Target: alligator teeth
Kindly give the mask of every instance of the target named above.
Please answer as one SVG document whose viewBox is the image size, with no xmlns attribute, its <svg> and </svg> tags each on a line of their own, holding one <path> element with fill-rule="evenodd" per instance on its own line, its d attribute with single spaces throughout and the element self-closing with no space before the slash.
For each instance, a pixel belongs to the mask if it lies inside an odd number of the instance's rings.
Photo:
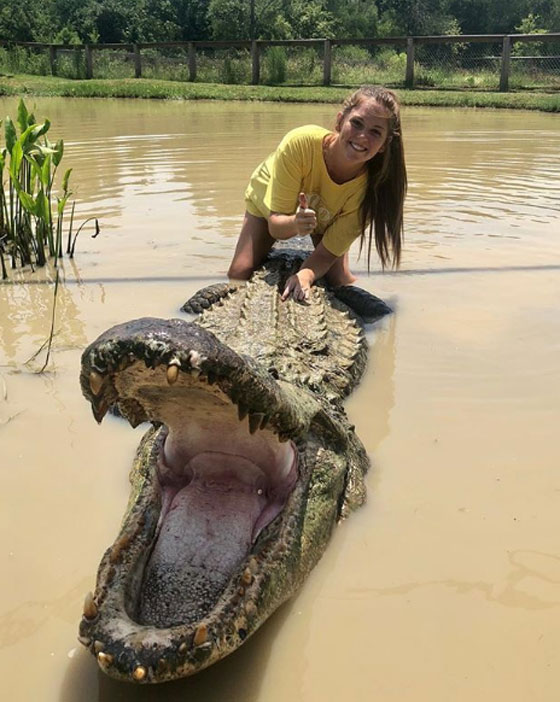
<svg viewBox="0 0 560 702">
<path fill-rule="evenodd" d="M 254 434 L 260 427 L 263 419 L 265 415 L 262 413 L 254 413 L 249 415 L 249 430 L 251 434 Z"/>
<path fill-rule="evenodd" d="M 205 624 L 200 624 L 195 631 L 193 639 L 193 643 L 195 646 L 199 646 L 203 644 L 207 641 L 208 631 L 207 633 L 207 628 Z"/>
<path fill-rule="evenodd" d="M 103 384 L 104 378 L 101 374 L 97 372 L 92 370 L 89 376 L 89 380 L 90 388 L 94 396 L 98 396 L 101 391 Z"/>
<path fill-rule="evenodd" d="M 138 665 L 134 670 L 132 674 L 133 679 L 138 682 L 144 680 L 147 674 L 147 671 L 145 667 Z"/>
<path fill-rule="evenodd" d="M 192 349 L 189 353 L 189 359 L 190 363 L 193 368 L 200 368 L 201 361 L 203 360 L 201 356 L 197 351 L 193 350 Z"/>
<path fill-rule="evenodd" d="M 267 415 L 263 415 L 263 418 L 261 422 L 260 427 L 261 431 L 263 429 L 267 426 L 270 419 L 271 418 Z"/>
<path fill-rule="evenodd" d="M 244 606 L 246 614 L 249 616 L 253 616 L 256 613 L 257 609 L 255 604 L 251 601 L 249 601 Z"/>
<path fill-rule="evenodd" d="M 106 667 L 112 664 L 113 660 L 113 656 L 110 654 L 101 651 L 97 653 L 97 658 L 100 666 L 105 667 Z"/>
<path fill-rule="evenodd" d="M 101 399 L 98 403 L 94 404 L 92 402 L 92 410 L 95 420 L 100 424 L 109 408 L 109 404 L 105 400 Z"/>
<path fill-rule="evenodd" d="M 166 373 L 167 382 L 170 385 L 174 384 L 178 378 L 180 366 L 180 361 L 175 358 L 169 362 Z"/>
<path fill-rule="evenodd" d="M 90 646 L 91 642 L 91 638 L 89 637 L 85 637 L 80 635 L 79 637 L 78 635 L 78 640 L 81 644 L 87 648 Z"/>
<path fill-rule="evenodd" d="M 85 598 L 83 609 L 83 614 L 86 619 L 91 620 L 97 618 L 98 610 L 97 606 L 95 603 L 94 598 L 92 592 L 88 592 Z"/>
<path fill-rule="evenodd" d="M 240 402 L 238 405 L 238 417 L 241 422 L 247 415 L 248 413 L 248 408 Z"/>
<path fill-rule="evenodd" d="M 103 651 L 104 645 L 102 641 L 96 640 L 94 643 L 94 650 L 96 654 L 98 654 Z"/>
</svg>

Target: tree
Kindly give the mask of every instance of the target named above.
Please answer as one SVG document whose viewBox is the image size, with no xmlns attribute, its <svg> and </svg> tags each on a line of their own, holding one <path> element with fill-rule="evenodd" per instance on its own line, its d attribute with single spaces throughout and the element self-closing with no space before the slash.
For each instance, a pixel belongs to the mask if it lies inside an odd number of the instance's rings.
<svg viewBox="0 0 560 702">
<path fill-rule="evenodd" d="M 210 21 L 208 16 L 210 0 L 170 0 L 175 10 L 175 20 L 179 28 L 179 38 L 186 41 L 191 40 L 200 40 L 209 39 L 211 35 Z"/>
<path fill-rule="evenodd" d="M 378 6 L 374 0 L 329 0 L 327 7 L 334 19 L 334 30 L 337 37 L 346 38 L 362 38 L 373 37 L 377 35 L 379 16 Z"/>
<path fill-rule="evenodd" d="M 38 41 L 42 32 L 48 24 L 48 19 L 38 6 L 24 4 L 19 0 L 3 0 L 0 9 L 0 38 L 16 41 Z"/>
<path fill-rule="evenodd" d="M 448 0 L 380 0 L 379 7 L 381 14 L 379 29 L 381 36 L 412 35 L 433 35 L 450 33 L 450 29 L 454 26 L 454 18 L 449 9 Z"/>
<path fill-rule="evenodd" d="M 323 0 L 210 0 L 208 16 L 214 39 L 266 39 L 279 38 L 284 39 L 297 38 L 329 37 L 334 36 L 335 19 Z"/>
</svg>

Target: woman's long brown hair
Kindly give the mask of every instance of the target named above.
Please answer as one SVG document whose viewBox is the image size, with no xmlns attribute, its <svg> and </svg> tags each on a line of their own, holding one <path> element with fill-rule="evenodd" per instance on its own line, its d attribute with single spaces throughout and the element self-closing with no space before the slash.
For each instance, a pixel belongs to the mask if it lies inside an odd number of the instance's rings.
<svg viewBox="0 0 560 702">
<path fill-rule="evenodd" d="M 400 119 L 400 109 L 397 97 L 392 91 L 379 86 L 362 86 L 344 102 L 340 123 L 350 111 L 364 100 L 372 99 L 390 114 L 387 146 L 367 163 L 368 174 L 366 188 L 361 207 L 362 236 L 360 243 L 360 254 L 367 237 L 367 249 L 368 271 L 370 267 L 370 258 L 373 239 L 383 268 L 390 265 L 397 268 L 400 262 L 402 243 L 404 238 L 403 215 L 404 201 L 407 189 L 407 177 Z"/>
</svg>

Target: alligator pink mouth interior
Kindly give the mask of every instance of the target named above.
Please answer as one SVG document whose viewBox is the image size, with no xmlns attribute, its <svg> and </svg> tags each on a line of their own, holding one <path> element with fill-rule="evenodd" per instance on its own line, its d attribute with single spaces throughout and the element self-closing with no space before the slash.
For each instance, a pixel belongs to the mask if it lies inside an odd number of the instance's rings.
<svg viewBox="0 0 560 702">
<path fill-rule="evenodd" d="M 135 619 L 144 624 L 166 627 L 198 621 L 212 608 L 235 571 L 248 555 L 259 534 L 281 511 L 297 480 L 297 451 L 291 441 L 281 441 L 271 428 L 250 426 L 247 420 L 238 416 L 238 410 L 226 394 L 216 387 L 195 379 L 187 372 L 171 387 L 141 384 L 133 390 L 143 405 L 151 407 L 149 415 L 166 425 L 166 433 L 157 464 L 162 505 L 155 541 L 145 567 Z M 126 372 L 115 382 L 121 396 L 129 393 L 131 374 Z"/>
</svg>

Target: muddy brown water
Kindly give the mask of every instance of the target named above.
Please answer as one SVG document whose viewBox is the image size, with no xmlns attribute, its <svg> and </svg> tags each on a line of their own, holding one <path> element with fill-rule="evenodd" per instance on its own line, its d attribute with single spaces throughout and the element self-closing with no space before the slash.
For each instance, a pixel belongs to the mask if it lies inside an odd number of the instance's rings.
<svg viewBox="0 0 560 702">
<path fill-rule="evenodd" d="M 242 214 L 242 193 L 252 168 L 290 127 L 311 122 L 331 126 L 336 112 L 330 106 L 89 100 L 27 99 L 37 117 L 50 117 L 53 137 L 64 136 L 79 221 L 95 214 L 103 230 L 96 240 L 86 228 L 79 237 L 75 262 L 66 261 L 58 299 L 55 341 L 48 373 L 33 374 L 42 358 L 25 365 L 49 333 L 52 299 L 51 272 L 12 273 L 13 284 L 0 286 L 0 545 L 0 674 L 2 698 L 20 702 L 144 700 L 327 701 L 433 702 L 556 701 L 560 696 L 560 539 L 559 535 L 560 317 L 560 136 L 558 116 L 527 112 L 405 109 L 404 126 L 410 182 L 406 211 L 407 236 L 401 272 L 381 274 L 376 262 L 369 277 L 363 260 L 353 264 L 362 286 L 390 301 L 397 313 L 369 334 L 371 345 L 368 372 L 346 407 L 372 458 L 367 505 L 337 529 L 322 560 L 301 591 L 235 654 L 194 678 L 153 688 L 111 682 L 75 640 L 84 594 L 92 589 L 99 559 L 116 534 L 128 494 L 127 471 L 142 432 L 109 417 L 98 427 L 77 385 L 81 349 L 108 326 L 138 316 L 177 316 L 180 304 L 199 287 L 224 278 Z M 16 99 L 1 99 L 0 115 L 16 114 Z"/>
</svg>

